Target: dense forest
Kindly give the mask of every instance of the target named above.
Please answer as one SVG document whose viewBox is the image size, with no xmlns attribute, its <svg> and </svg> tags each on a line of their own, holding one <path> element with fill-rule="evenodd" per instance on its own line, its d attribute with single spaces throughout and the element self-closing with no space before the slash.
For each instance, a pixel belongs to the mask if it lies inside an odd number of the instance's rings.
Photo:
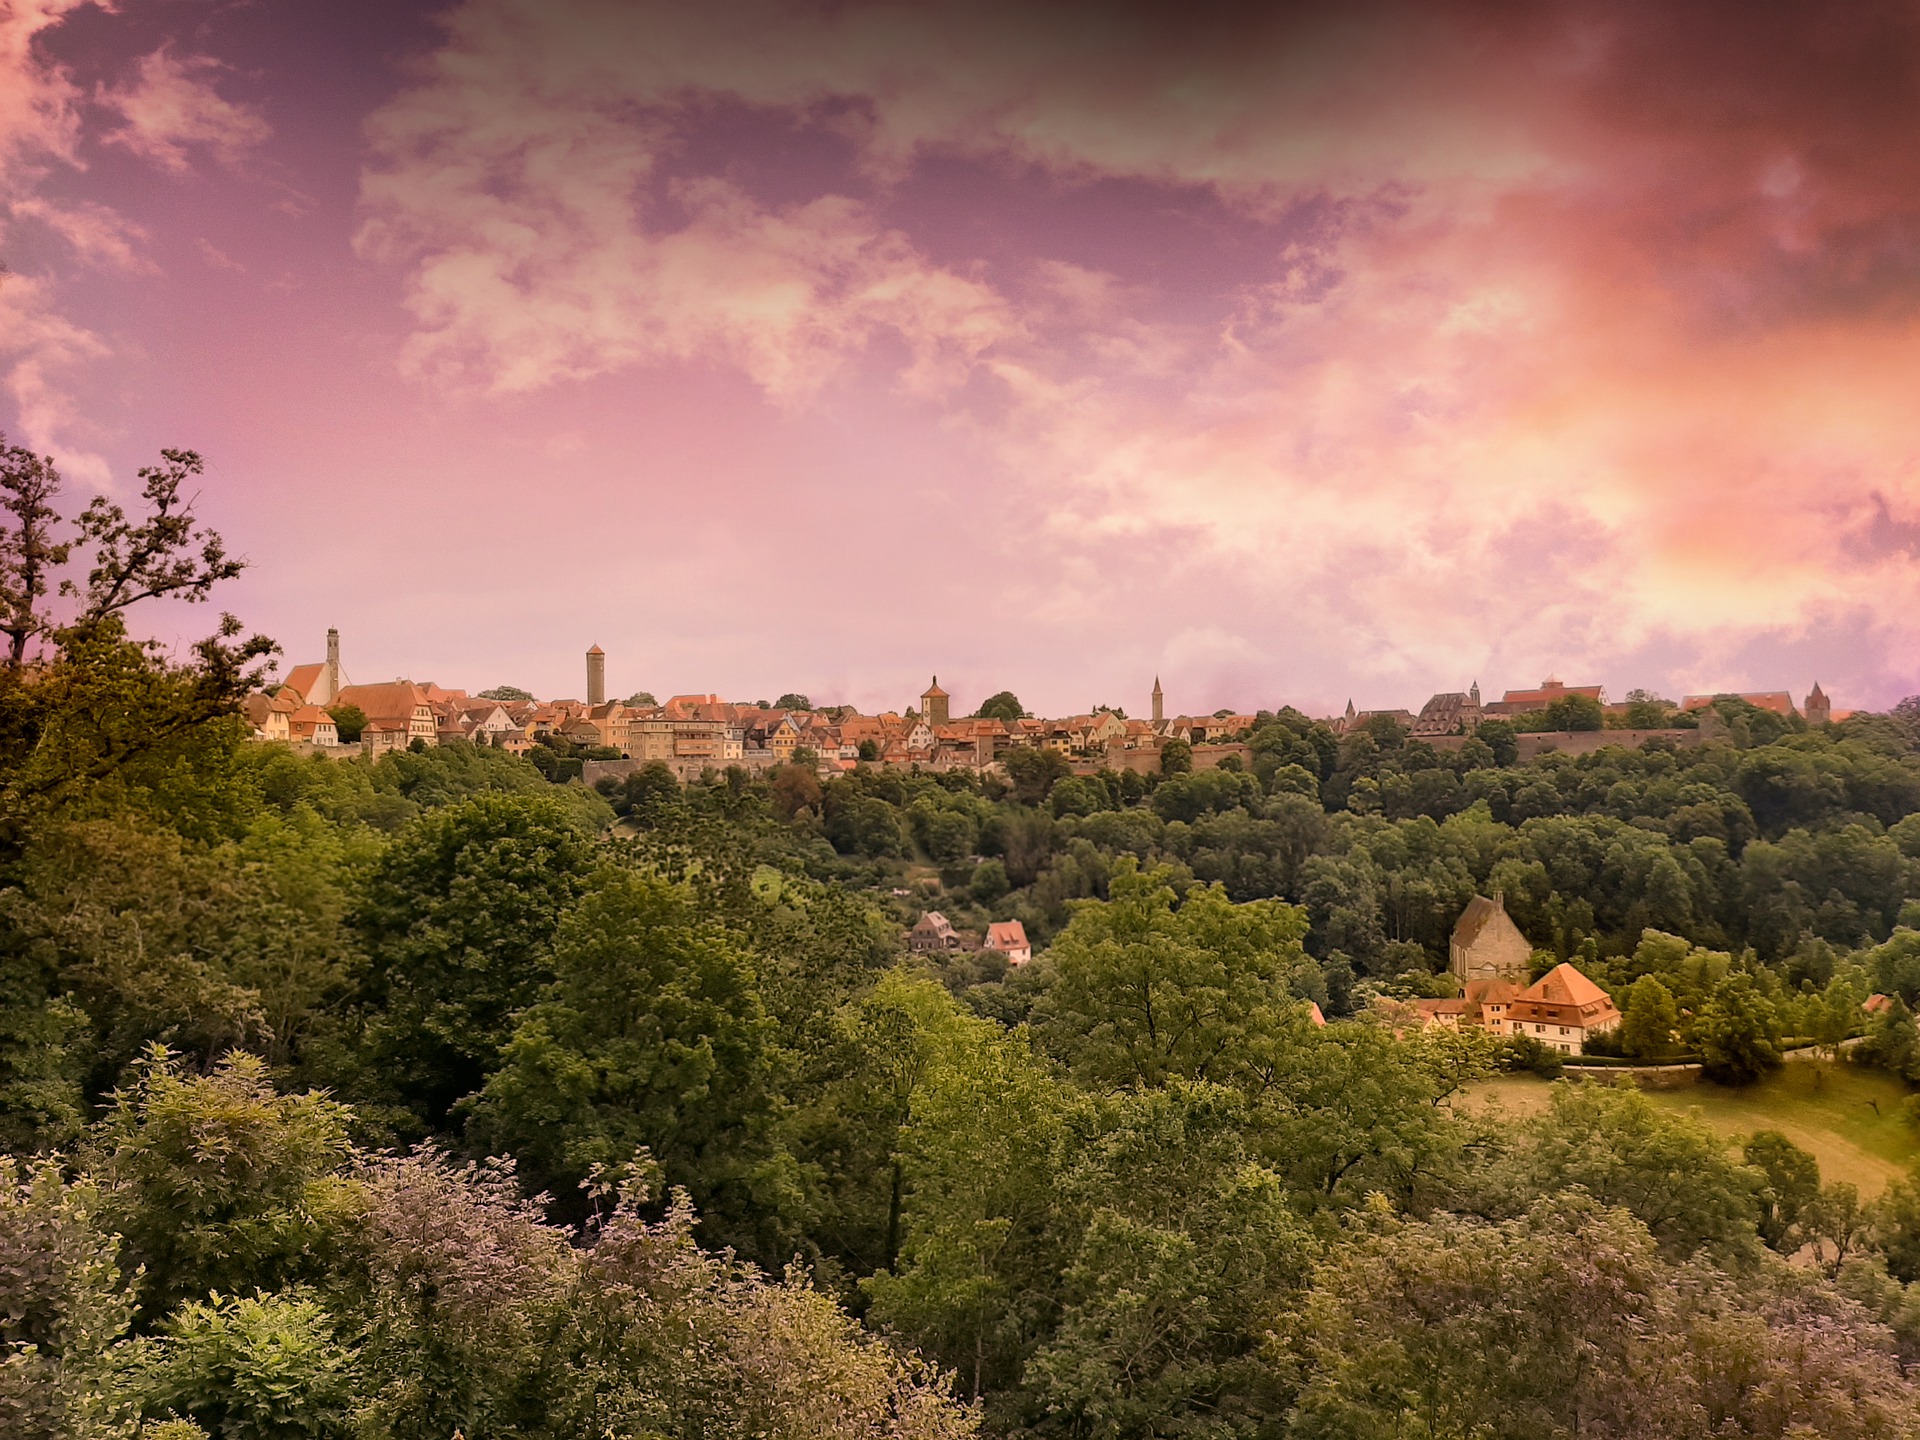
<svg viewBox="0 0 1920 1440">
<path fill-rule="evenodd" d="M 1056 756 L 1011 756 L 1005 780 L 863 771 L 823 785 L 805 766 L 681 785 L 649 769 L 599 794 L 501 752 L 459 745 L 340 762 L 251 742 L 234 706 L 262 681 L 272 648 L 229 619 L 184 657 L 131 638 L 147 597 L 206 598 L 235 567 L 180 499 L 195 457 L 169 453 L 133 517 L 104 500 L 66 524 L 47 463 L 6 451 L 0 594 L 0 1128 L 14 1173 L 0 1198 L 0 1434 L 42 1437 L 1081 1437 L 1920 1437 L 1920 1184 L 1868 1202 L 1776 1132 L 1735 1145 L 1628 1086 L 1564 1081 L 1537 1115 L 1513 1116 L 1464 1098 L 1501 1067 L 1550 1063 L 1476 1035 L 1395 1026 L 1396 1002 L 1445 990 L 1445 935 L 1468 897 L 1497 887 L 1547 963 L 1572 957 L 1616 994 L 1634 1054 L 1699 1054 L 1730 1084 L 1770 1067 L 1793 1036 L 1920 1079 L 1920 705 L 1817 730 L 1724 701 L 1724 740 L 1518 765 L 1498 730 L 1448 756 L 1380 728 L 1341 738 L 1289 711 L 1260 717 L 1246 771 L 1076 776 Z M 911 958 L 901 927 L 934 904 L 963 926 L 1021 917 L 1043 952 L 1016 970 L 988 951 Z"/>
</svg>

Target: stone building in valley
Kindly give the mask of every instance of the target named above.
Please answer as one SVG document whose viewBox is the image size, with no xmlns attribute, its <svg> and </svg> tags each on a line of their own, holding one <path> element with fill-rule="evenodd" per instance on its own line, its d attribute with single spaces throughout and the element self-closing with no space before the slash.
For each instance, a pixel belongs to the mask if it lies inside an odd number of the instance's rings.
<svg viewBox="0 0 1920 1440">
<path fill-rule="evenodd" d="M 1475 895 L 1457 922 L 1450 941 L 1450 969 L 1464 986 L 1476 981 L 1497 979 L 1525 985 L 1529 974 L 1533 947 L 1505 911 L 1503 893 L 1496 889 L 1491 898 Z"/>
</svg>

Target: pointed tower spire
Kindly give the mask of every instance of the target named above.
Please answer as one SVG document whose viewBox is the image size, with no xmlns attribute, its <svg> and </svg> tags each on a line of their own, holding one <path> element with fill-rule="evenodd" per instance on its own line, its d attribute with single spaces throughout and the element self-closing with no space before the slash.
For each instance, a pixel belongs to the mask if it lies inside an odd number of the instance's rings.
<svg viewBox="0 0 1920 1440">
<path fill-rule="evenodd" d="M 1156 675 L 1151 695 L 1151 713 L 1152 723 L 1157 726 L 1164 721 L 1164 695 L 1159 677 Z"/>
</svg>

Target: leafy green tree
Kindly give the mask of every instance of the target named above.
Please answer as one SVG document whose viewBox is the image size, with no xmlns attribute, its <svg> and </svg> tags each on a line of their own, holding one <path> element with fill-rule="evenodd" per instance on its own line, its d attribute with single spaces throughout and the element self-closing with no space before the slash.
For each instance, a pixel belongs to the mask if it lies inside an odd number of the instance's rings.
<svg viewBox="0 0 1920 1440">
<path fill-rule="evenodd" d="M 1307 925 L 1301 910 L 1273 900 L 1234 905 L 1219 886 L 1193 887 L 1181 898 L 1173 888 L 1174 872 L 1164 867 L 1142 873 L 1129 859 L 1112 876 L 1108 902 L 1082 902 L 1051 950 L 1055 980 L 1041 1007 L 1041 1039 L 1089 1085 L 1100 1088 L 1164 1084 L 1171 1076 L 1239 1082 L 1269 1063 L 1269 1049 L 1302 1012 L 1290 988 L 1310 967 L 1301 944 Z"/>
<path fill-rule="evenodd" d="M 1163 775 L 1176 775 L 1190 773 L 1192 769 L 1192 750 L 1189 742 L 1175 738 L 1170 738 L 1163 742 L 1160 752 L 1160 770 Z"/>
<path fill-rule="evenodd" d="M 1374 1192 L 1411 1210 L 1423 1206 L 1458 1180 L 1453 1172 L 1468 1135 L 1444 1103 L 1472 1081 L 1486 1078 L 1494 1069 L 1498 1046 L 1491 1036 L 1473 1032 L 1433 1033 L 1408 1044 L 1381 1026 L 1353 1022 L 1301 1028 L 1279 1052 L 1269 1085 L 1260 1099 L 1266 1149 L 1300 1201 L 1313 1206 L 1346 1206 Z"/>
<path fill-rule="evenodd" d="M 991 905 L 1008 895 L 1011 887 L 1004 864 L 998 858 L 987 858 L 975 867 L 969 883 L 969 888 L 975 900 L 982 904 Z"/>
<path fill-rule="evenodd" d="M 101 1440 L 126 1434 L 129 1428 L 120 1392 L 121 1346 L 135 1307 L 118 1265 L 118 1239 L 100 1223 L 97 1191 L 90 1185 L 65 1183 L 61 1162 L 49 1159 L 16 1169 L 10 1162 L 0 1180 L 0 1357 L 0 1419 L 8 1436 L 24 1440 Z"/>
<path fill-rule="evenodd" d="M 813 703 L 804 693 L 788 692 L 781 695 L 771 708 L 777 708 L 785 710 L 810 711 L 814 709 Z"/>
<path fill-rule="evenodd" d="M 188 1417 L 204 1434 L 241 1440 L 326 1440 L 350 1436 L 349 1403 L 354 1395 L 353 1352 L 337 1333 L 340 1325 L 313 1293 L 287 1291 L 244 1298 L 224 1294 L 188 1302 L 161 1323 L 158 1335 L 139 1352 L 127 1381 L 152 1422 L 171 1417 Z"/>
<path fill-rule="evenodd" d="M 1067 1097 L 1027 1046 L 987 1021 L 970 1021 L 940 1054 L 916 1095 L 904 1141 L 908 1197 L 900 1261 L 861 1283 L 876 1318 L 958 1375 L 969 1396 L 977 1397 L 1013 1384 L 1054 1301 L 1059 1257 L 1048 1233 Z"/>
<path fill-rule="evenodd" d="M 1733 974 L 1720 984 L 1693 1020 L 1688 1034 L 1703 1058 L 1703 1074 L 1724 1084 L 1749 1084 L 1780 1063 L 1778 1012 L 1750 974 Z"/>
<path fill-rule="evenodd" d="M 352 920 L 369 957 L 363 1068 L 348 1077 L 355 1089 L 404 1105 L 398 1124 L 438 1126 L 459 1099 L 478 1090 L 497 1066 L 518 1012 L 533 1002 L 551 976 L 549 950 L 555 934 L 598 861 L 590 836 L 557 797 L 487 794 L 423 815 L 409 825 L 370 869 Z"/>
<path fill-rule="evenodd" d="M 1757 1196 L 1759 1207 L 1758 1231 L 1762 1241 L 1774 1250 L 1791 1255 L 1806 1239 L 1799 1225 L 1809 1205 L 1817 1200 L 1822 1186 L 1817 1159 L 1775 1130 L 1756 1131 L 1743 1148 L 1744 1162 L 1765 1177 Z"/>
<path fill-rule="evenodd" d="M 510 685 L 502 685 L 478 692 L 477 698 L 507 703 L 532 703 L 536 698 L 533 693 L 521 687 Z"/>
<path fill-rule="evenodd" d="M 1026 717 L 1027 712 L 1013 692 L 1004 690 L 986 699 L 976 712 L 977 718 L 997 719 L 1010 724 Z"/>
<path fill-rule="evenodd" d="M 1481 723 L 1475 731 L 1475 737 L 1491 749 L 1495 764 L 1499 766 L 1510 766 L 1516 764 L 1518 759 L 1518 744 L 1516 730 L 1512 722 L 1503 720 L 1488 720 Z"/>
<path fill-rule="evenodd" d="M 82 1162 L 99 1188 L 101 1224 L 121 1236 L 127 1264 L 142 1267 L 135 1289 L 149 1324 L 184 1299 L 218 1289 L 228 1294 L 316 1277 L 339 1247 L 357 1209 L 354 1187 L 343 1173 L 349 1150 L 346 1108 L 318 1094 L 279 1095 L 258 1058 L 235 1054 L 204 1077 L 190 1074 L 178 1059 L 157 1048 L 90 1133 Z"/>
<path fill-rule="evenodd" d="M 750 959 L 722 929 L 703 918 L 692 892 L 648 876 L 610 870 L 599 875 L 561 927 L 551 949 L 554 985 L 520 1020 L 496 1070 L 471 1108 L 469 1140 L 488 1154 L 514 1153 L 531 1183 L 565 1197 L 596 1169 L 621 1165 L 644 1147 L 671 1184 L 688 1187 L 707 1213 L 707 1223 L 734 1239 L 750 1238 L 753 1224 L 772 1222 L 787 1203 L 785 1163 L 770 1135 L 777 1099 L 776 1028 L 761 999 Z"/>
<path fill-rule="evenodd" d="M 73 803 L 97 786 L 142 764 L 165 766 L 196 744 L 205 727 L 233 715 L 242 696 L 261 685 L 274 645 L 262 636 L 240 639 L 240 622 L 225 614 L 213 634 L 193 647 L 191 661 L 175 662 L 158 645 L 129 640 L 125 621 L 133 607 L 158 598 L 198 604 L 243 569 L 216 533 L 200 525 L 182 487 L 201 472 L 203 462 L 191 451 L 163 450 L 161 465 L 141 469 L 143 513 L 131 519 L 119 503 L 97 496 L 76 519 L 67 539 L 54 504 L 62 483 L 50 459 L 0 444 L 0 632 L 7 640 L 0 666 L 0 840 L 16 855 L 32 817 Z M 84 576 L 63 574 L 77 551 L 87 556 Z M 58 592 L 70 602 L 58 616 L 48 602 Z"/>
<path fill-rule="evenodd" d="M 893 970 L 882 975 L 869 992 L 837 1010 L 828 1033 L 819 1038 L 811 1057 L 829 1076 L 798 1118 L 799 1151 L 822 1170 L 828 1203 L 815 1229 L 829 1248 L 860 1275 L 898 1265 L 907 1199 L 907 1159 L 903 1138 L 917 1099 L 923 1098 L 929 1079 L 953 1046 L 967 1044 L 979 1022 L 964 1020 L 954 1000 L 938 984 Z"/>
<path fill-rule="evenodd" d="M 1293 1433 L 1330 1436 L 1482 1436 L 1497 1440 L 1576 1435 L 1678 1435 L 1686 1432 L 1690 1393 L 1671 1362 L 1679 1299 L 1646 1229 L 1630 1216 L 1580 1197 L 1541 1199 L 1521 1216 L 1492 1226 L 1443 1215 L 1425 1224 L 1380 1223 L 1328 1257 L 1317 1271 L 1309 1303 L 1288 1327 L 1290 1348 L 1302 1357 L 1308 1378 L 1298 1401 Z"/>
<path fill-rule="evenodd" d="M 1642 1058 L 1659 1057 L 1673 1052 L 1679 1025 L 1678 1005 L 1671 991 L 1655 975 L 1643 975 L 1628 989 L 1621 1027 L 1621 1045 L 1627 1055 Z"/>
<path fill-rule="evenodd" d="M 1071 774 L 1071 767 L 1065 756 L 1050 748 L 1013 747 L 998 758 L 1013 784 L 1013 798 L 1021 805 L 1040 805 L 1046 801 L 1054 785 Z"/>
<path fill-rule="evenodd" d="M 1734 1247 L 1754 1234 L 1755 1192 L 1762 1178 L 1752 1170 L 1729 1161 L 1721 1140 L 1696 1119 L 1662 1112 L 1635 1089 L 1561 1083 L 1554 1088 L 1549 1108 L 1523 1126 L 1521 1137 L 1499 1178 L 1522 1197 L 1545 1197 L 1579 1185 L 1601 1205 L 1621 1207 L 1633 1213 L 1667 1252 L 1684 1256 L 1705 1247 Z"/>
<path fill-rule="evenodd" d="M 1071 1158 L 1057 1186 L 1061 1256 L 1059 1317 L 1026 1363 L 1011 1411 L 1040 1434 L 1240 1436 L 1279 1408 L 1282 1390 L 1265 1351 L 1273 1316 L 1296 1299 L 1317 1247 L 1295 1212 L 1281 1178 L 1252 1152 L 1248 1138 L 1258 1130 L 1245 1097 L 1221 1087 L 1180 1082 L 1161 1090 L 1124 1093 L 1076 1111 Z"/>
<path fill-rule="evenodd" d="M 876 742 L 871 739 L 862 739 L 857 747 L 859 760 L 868 763 L 877 762 L 880 758 L 880 750 Z"/>
<path fill-rule="evenodd" d="M 369 718 L 361 707 L 351 702 L 339 702 L 328 708 L 328 713 L 334 722 L 338 739 L 344 745 L 357 744 L 362 738 Z"/>
</svg>

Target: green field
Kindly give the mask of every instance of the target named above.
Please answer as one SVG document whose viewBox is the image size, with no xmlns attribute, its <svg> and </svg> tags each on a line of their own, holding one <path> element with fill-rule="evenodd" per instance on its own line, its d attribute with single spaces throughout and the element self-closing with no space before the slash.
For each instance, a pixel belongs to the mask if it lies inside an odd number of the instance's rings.
<svg viewBox="0 0 1920 1440">
<path fill-rule="evenodd" d="M 1898 1079 L 1878 1071 L 1823 1061 L 1792 1061 L 1764 1080 L 1744 1089 L 1731 1089 L 1704 1082 L 1645 1092 L 1655 1104 L 1692 1113 L 1733 1142 L 1761 1129 L 1776 1129 L 1819 1159 L 1823 1180 L 1853 1182 L 1865 1199 L 1875 1197 L 1920 1158 L 1920 1132 L 1906 1122 L 1901 1111 L 1912 1091 Z M 1509 1114 L 1531 1114 L 1547 1105 L 1550 1083 L 1528 1076 L 1506 1076 L 1471 1087 L 1468 1103 L 1498 1102 Z"/>
</svg>

